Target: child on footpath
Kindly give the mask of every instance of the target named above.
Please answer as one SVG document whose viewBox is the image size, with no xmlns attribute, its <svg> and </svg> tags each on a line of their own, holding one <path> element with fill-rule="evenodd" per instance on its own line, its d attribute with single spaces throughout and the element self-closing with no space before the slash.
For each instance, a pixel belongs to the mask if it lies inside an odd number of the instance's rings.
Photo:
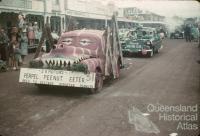
<svg viewBox="0 0 200 136">
<path fill-rule="evenodd" d="M 19 43 L 16 41 L 14 42 L 13 43 L 13 54 L 14 52 L 13 57 L 13 70 L 19 70 L 20 67 L 19 66 L 20 63 L 22 63 L 22 61 L 20 49 Z"/>
<path fill-rule="evenodd" d="M 19 69 L 18 61 L 21 61 L 21 56 L 19 46 L 19 42 L 18 42 L 20 38 L 20 36 L 18 34 L 18 28 L 14 26 L 13 28 L 12 26 L 11 33 L 11 40 L 9 46 L 9 52 L 8 50 L 9 54 L 8 52 L 9 56 L 9 67 L 11 67 L 11 69 L 15 70 Z"/>
</svg>

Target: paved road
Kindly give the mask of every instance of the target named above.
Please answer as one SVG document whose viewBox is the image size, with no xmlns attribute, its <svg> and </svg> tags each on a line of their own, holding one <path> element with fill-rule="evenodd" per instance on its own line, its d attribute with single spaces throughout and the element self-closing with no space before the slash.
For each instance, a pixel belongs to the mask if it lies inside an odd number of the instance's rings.
<svg viewBox="0 0 200 136">
<path fill-rule="evenodd" d="M 55 88 L 39 91 L 34 85 L 22 84 L 18 83 L 19 72 L 15 71 L 0 73 L 0 135 L 5 136 L 167 136 L 171 134 L 171 136 L 197 136 L 200 129 L 198 125 L 199 118 L 194 118 L 200 109 L 195 110 L 195 106 L 200 103 L 200 65 L 196 61 L 200 59 L 199 50 L 196 44 L 192 43 L 187 43 L 183 40 L 164 40 L 163 44 L 164 46 L 163 50 L 152 58 L 126 58 L 125 60 L 127 67 L 121 71 L 121 78 L 117 81 L 106 83 L 101 93 L 94 95 L 88 95 L 86 90 L 82 90 L 71 88 Z M 176 115 L 177 121 L 172 119 L 172 115 Z M 184 111 L 184 107 L 190 109 L 190 112 Z M 165 107 L 164 111 L 161 107 Z M 170 111 L 166 108 L 171 108 Z M 192 116 L 193 120 L 191 121 Z"/>
</svg>

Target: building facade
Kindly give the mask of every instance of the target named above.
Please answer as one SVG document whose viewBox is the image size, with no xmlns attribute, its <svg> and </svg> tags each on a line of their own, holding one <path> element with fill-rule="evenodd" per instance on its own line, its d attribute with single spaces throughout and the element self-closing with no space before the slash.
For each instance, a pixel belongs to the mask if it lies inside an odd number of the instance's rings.
<svg viewBox="0 0 200 136">
<path fill-rule="evenodd" d="M 0 5 L 0 25 L 4 27 L 18 26 L 18 17 L 19 13 L 22 13 L 24 16 L 26 21 L 32 23 L 37 22 L 39 26 L 39 27 L 41 30 L 46 22 L 47 22 L 51 24 L 51 27 L 53 31 L 58 31 L 64 29 L 64 25 L 62 24 L 65 20 L 65 14 L 64 5 L 59 2 L 63 2 L 65 0 L 1 0 Z"/>
<path fill-rule="evenodd" d="M 102 27 L 106 25 L 108 19 L 110 19 L 112 14 L 115 11 L 111 11 L 110 5 L 104 5 L 100 2 L 98 1 L 78 0 L 1 0 L 0 5 L 0 25 L 4 27 L 18 26 L 18 16 L 20 12 L 23 14 L 27 22 L 32 22 L 30 23 L 38 22 L 39 28 L 42 29 L 45 23 L 49 23 L 51 26 L 52 31 L 58 32 L 65 31 L 71 18 L 75 18 L 80 27 L 87 27 L 88 23 L 93 25 L 93 27 L 97 27 L 101 26 Z"/>
<path fill-rule="evenodd" d="M 119 9 L 111 2 L 106 5 L 102 4 L 100 1 L 94 0 L 93 1 L 89 0 L 0 0 L 0 25 L 6 28 L 18 25 L 18 16 L 20 12 L 24 15 L 25 19 L 28 23 L 32 23 L 37 22 L 41 32 L 45 23 L 49 23 L 51 27 L 51 30 L 60 33 L 67 30 L 69 26 L 70 22 L 74 22 L 77 25 L 78 29 L 85 28 L 102 29 L 106 27 L 109 23 L 109 21 L 114 12 Z M 129 20 L 122 15 L 118 14 L 121 25 L 124 22 L 131 23 L 134 21 Z"/>
<path fill-rule="evenodd" d="M 157 21 L 164 22 L 165 18 L 165 17 L 154 13 L 149 11 L 145 11 L 137 8 L 136 7 L 132 7 L 130 8 L 124 8 L 123 11 L 124 17 L 125 17 L 132 20 L 143 21 L 154 21 L 159 22 Z"/>
</svg>

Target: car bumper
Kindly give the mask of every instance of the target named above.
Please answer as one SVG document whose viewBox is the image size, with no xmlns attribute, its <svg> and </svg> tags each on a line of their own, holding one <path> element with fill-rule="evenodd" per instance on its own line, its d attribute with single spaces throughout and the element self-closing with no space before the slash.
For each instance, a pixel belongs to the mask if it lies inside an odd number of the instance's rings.
<svg viewBox="0 0 200 136">
<path fill-rule="evenodd" d="M 150 52 L 153 50 L 151 49 L 138 49 L 136 50 L 124 50 L 122 51 L 124 56 L 128 55 L 126 56 L 136 54 L 141 54 L 141 52 L 144 56 L 146 53 L 146 52 Z"/>
<path fill-rule="evenodd" d="M 142 51 L 140 50 L 123 50 L 122 52 L 124 56 L 127 56 L 140 53 Z"/>
<path fill-rule="evenodd" d="M 22 68 L 21 67 L 20 72 L 19 82 L 27 83 L 40 84 L 44 85 L 63 86 L 75 87 L 88 88 L 95 88 L 95 73 L 88 73 L 71 71 L 63 70 L 42 69 L 29 68 Z"/>
</svg>

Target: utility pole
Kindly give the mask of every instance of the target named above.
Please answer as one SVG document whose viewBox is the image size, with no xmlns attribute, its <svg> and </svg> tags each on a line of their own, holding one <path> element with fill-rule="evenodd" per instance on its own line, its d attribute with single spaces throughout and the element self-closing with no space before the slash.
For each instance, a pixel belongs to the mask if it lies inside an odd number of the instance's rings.
<svg viewBox="0 0 200 136">
<path fill-rule="evenodd" d="M 43 0 L 44 10 L 44 24 L 48 23 L 47 22 L 46 17 L 46 11 L 47 13 L 46 8 L 46 0 Z"/>
</svg>

